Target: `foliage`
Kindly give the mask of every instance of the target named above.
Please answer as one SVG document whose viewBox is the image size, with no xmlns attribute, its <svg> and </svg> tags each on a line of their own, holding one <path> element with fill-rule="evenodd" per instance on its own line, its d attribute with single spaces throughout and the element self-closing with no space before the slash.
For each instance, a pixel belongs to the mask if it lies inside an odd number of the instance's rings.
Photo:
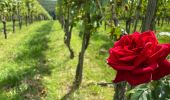
<svg viewBox="0 0 170 100">
<path fill-rule="evenodd" d="M 133 89 L 127 92 L 129 93 L 126 94 L 130 95 L 130 100 L 168 100 L 170 97 L 170 77 L 165 77 L 158 81 L 152 82 L 148 84 L 144 84 L 134 88 L 135 89 Z"/>
<path fill-rule="evenodd" d="M 35 17 L 36 16 L 44 16 L 48 18 L 49 19 L 51 18 L 44 8 L 41 6 L 37 0 L 22 0 L 24 1 L 18 0 L 1 0 L 0 3 L 0 14 L 6 16 L 10 16 L 12 14 L 17 14 L 18 9 L 21 10 L 22 14 L 21 12 L 22 16 L 23 16 L 27 15 L 29 11 L 33 13 Z"/>
</svg>

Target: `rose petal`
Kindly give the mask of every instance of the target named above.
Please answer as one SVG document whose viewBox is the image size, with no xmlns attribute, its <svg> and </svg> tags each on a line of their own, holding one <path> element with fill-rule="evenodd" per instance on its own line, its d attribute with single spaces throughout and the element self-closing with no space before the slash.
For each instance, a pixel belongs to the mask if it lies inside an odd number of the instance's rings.
<svg viewBox="0 0 170 100">
<path fill-rule="evenodd" d="M 131 35 L 136 35 L 134 36 L 139 35 L 142 33 L 140 33 L 136 31 L 137 32 L 135 32 Z"/>
<path fill-rule="evenodd" d="M 134 52 L 132 51 L 126 51 L 125 53 L 125 50 L 117 48 L 111 48 L 109 52 L 110 52 L 110 54 L 118 56 L 128 56 L 134 54 Z"/>
<path fill-rule="evenodd" d="M 139 65 L 148 58 L 148 50 L 151 46 L 151 44 L 149 43 L 147 43 L 144 48 L 141 52 L 137 57 L 135 61 L 134 62 L 134 66 L 138 66 Z"/>
<path fill-rule="evenodd" d="M 156 38 L 155 34 L 153 33 L 155 32 L 148 30 L 150 31 L 146 31 L 141 34 L 142 39 L 144 37 L 145 37 L 152 36 L 150 37 L 155 37 Z"/>
<path fill-rule="evenodd" d="M 123 46 L 130 43 L 130 40 L 128 36 L 127 35 L 123 35 L 125 36 L 122 36 L 120 40 L 114 43 L 114 47 L 121 46 Z"/>
<path fill-rule="evenodd" d="M 134 86 L 137 85 L 144 83 L 148 83 L 147 82 L 151 81 L 151 75 L 152 77 L 151 73 L 147 73 L 143 75 L 144 74 L 140 75 L 137 75 L 133 74 L 128 71 L 118 71 L 116 76 L 114 80 L 112 81 L 116 83 L 123 81 L 127 81 L 130 85 Z"/>
<path fill-rule="evenodd" d="M 141 35 L 142 43 L 146 44 L 148 42 L 152 42 L 153 46 L 157 45 L 158 43 L 158 41 L 153 31 L 145 31 L 147 32 L 143 32 Z"/>
<path fill-rule="evenodd" d="M 158 45 L 157 48 L 157 52 L 155 53 L 151 56 L 150 55 L 150 59 L 152 62 L 157 61 L 162 61 L 167 57 L 170 52 L 170 45 L 168 44 L 160 44 L 162 45 Z"/>
<path fill-rule="evenodd" d="M 129 65 L 116 65 L 118 64 L 112 66 L 112 67 L 117 70 L 132 70 L 136 67 L 132 65 L 131 66 Z"/>
<path fill-rule="evenodd" d="M 158 67 L 158 65 L 159 64 L 155 63 L 153 64 L 152 64 L 148 66 L 142 67 L 144 68 L 135 69 L 131 72 L 134 74 L 143 74 L 150 73 Z"/>
<path fill-rule="evenodd" d="M 169 74 L 170 74 L 170 62 L 169 62 L 166 60 L 162 61 L 164 62 L 159 63 L 159 67 L 155 70 L 154 71 L 152 75 L 153 75 L 152 79 L 155 80 L 157 80 Z"/>
<path fill-rule="evenodd" d="M 123 81 L 125 81 L 126 80 L 125 75 L 126 77 L 126 72 L 124 71 L 117 71 L 117 73 L 115 79 L 112 81 L 116 83 Z"/>
<path fill-rule="evenodd" d="M 133 86 L 141 84 L 150 82 L 152 78 L 152 74 L 150 73 L 147 73 L 143 74 L 137 74 L 139 75 L 133 74 L 128 74 L 130 75 L 125 77 L 128 77 L 127 80 L 129 83 L 130 84 Z"/>
<path fill-rule="evenodd" d="M 118 60 L 123 61 L 129 61 L 133 60 L 138 56 L 134 55 L 130 55 L 132 56 L 126 56 L 118 59 Z"/>
</svg>

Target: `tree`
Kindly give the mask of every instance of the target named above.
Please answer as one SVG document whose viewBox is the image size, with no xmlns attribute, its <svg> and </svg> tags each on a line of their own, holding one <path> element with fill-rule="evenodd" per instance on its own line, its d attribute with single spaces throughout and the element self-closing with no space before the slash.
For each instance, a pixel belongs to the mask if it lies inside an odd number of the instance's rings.
<svg viewBox="0 0 170 100">
<path fill-rule="evenodd" d="M 10 11 L 12 16 L 10 17 L 12 17 L 13 29 L 13 33 L 15 33 L 15 25 L 16 27 L 15 23 L 17 18 L 17 5 L 18 1 L 16 0 L 7 0 L 9 1 L 8 4 L 9 2 Z"/>
<path fill-rule="evenodd" d="M 64 42 L 68 48 L 70 53 L 70 58 L 72 59 L 74 58 L 74 54 L 73 49 L 72 49 L 70 44 L 72 33 L 72 31 L 74 23 L 74 19 L 76 16 L 76 12 L 75 14 L 76 8 L 75 10 L 73 6 L 74 4 L 72 0 L 61 0 L 59 1 L 58 2 L 58 7 L 57 9 L 59 10 L 57 14 L 59 15 L 59 18 L 60 22 L 62 25 L 65 33 L 64 38 Z"/>
<path fill-rule="evenodd" d="M 82 33 L 82 39 L 81 50 L 79 54 L 78 62 L 76 72 L 74 84 L 73 88 L 78 89 L 82 81 L 83 66 L 85 51 L 87 50 L 89 43 L 91 35 L 100 25 L 102 18 L 102 11 L 104 6 L 107 5 L 108 1 L 109 0 L 95 0 L 97 1 L 91 0 L 61 0 L 63 1 L 58 1 L 58 5 L 56 9 L 59 20 L 59 21 L 63 27 L 65 32 L 65 36 L 64 40 L 66 44 L 68 47 L 69 48 L 71 37 L 72 26 L 78 22 L 82 22 L 80 33 Z M 71 55 L 71 51 L 70 49 L 70 53 Z"/>
<path fill-rule="evenodd" d="M 139 19 L 140 15 L 141 8 L 142 4 L 142 0 L 139 0 L 136 8 L 136 12 L 134 13 L 136 13 L 135 17 L 134 30 L 133 30 L 135 33 Z"/>
<path fill-rule="evenodd" d="M 0 3 L 0 12 L 1 18 L 3 25 L 3 31 L 5 38 L 6 39 L 7 39 L 7 35 L 6 24 L 6 18 L 8 14 L 8 10 L 9 4 L 8 6 L 8 1 L 4 0 L 1 0 Z"/>
<path fill-rule="evenodd" d="M 157 4 L 158 0 L 150 0 L 148 1 L 147 10 L 145 15 L 145 19 L 143 21 L 142 28 L 142 32 L 146 31 L 147 30 L 153 30 L 155 23 L 155 19 Z"/>
<path fill-rule="evenodd" d="M 0 0 L 0 15 L 3 25 L 3 32 L 6 40 L 7 38 L 7 31 L 6 27 L 7 29 L 6 23 L 7 21 L 11 21 L 10 18 L 12 19 L 12 24 L 13 22 L 12 29 L 13 27 L 13 32 L 15 32 L 15 27 L 16 27 L 15 23 L 18 19 L 19 22 L 19 26 L 21 30 L 22 24 L 22 18 L 23 16 L 27 16 L 29 11 L 30 14 L 31 12 L 31 22 L 32 22 L 35 16 L 41 16 L 45 18 L 43 19 L 51 19 L 50 15 L 47 12 L 38 2 L 37 0 L 27 0 L 23 1 L 19 0 Z M 33 12 L 35 12 L 35 8 L 37 8 L 38 9 L 36 13 Z M 40 20 L 42 20 L 41 18 Z M 27 24 L 27 21 L 26 22 Z"/>
<path fill-rule="evenodd" d="M 23 2 L 20 0 L 18 0 L 17 5 L 17 12 L 19 24 L 19 27 L 21 30 L 22 26 L 22 11 L 26 10 L 25 9 L 25 7 L 23 6 L 25 6 Z M 23 15 L 24 17 L 24 14 Z"/>
</svg>

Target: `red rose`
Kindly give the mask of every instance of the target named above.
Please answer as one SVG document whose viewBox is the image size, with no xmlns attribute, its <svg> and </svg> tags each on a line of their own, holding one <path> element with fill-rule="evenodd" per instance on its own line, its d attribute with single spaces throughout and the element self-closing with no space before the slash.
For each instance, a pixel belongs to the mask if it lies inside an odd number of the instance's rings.
<svg viewBox="0 0 170 100">
<path fill-rule="evenodd" d="M 118 82 L 125 81 L 129 82 L 132 85 L 136 85 L 149 82 L 149 81 L 153 80 L 157 80 L 166 75 L 170 74 L 170 62 L 167 61 L 166 58 L 170 52 L 170 44 L 158 44 L 158 42 L 153 31 L 148 31 L 146 32 L 140 33 L 136 32 L 130 35 L 126 35 L 124 36 L 118 41 L 114 44 L 114 47 L 109 50 L 110 55 L 107 61 L 110 66 L 116 70 L 117 70 L 117 74 L 115 79 L 114 82 Z"/>
</svg>

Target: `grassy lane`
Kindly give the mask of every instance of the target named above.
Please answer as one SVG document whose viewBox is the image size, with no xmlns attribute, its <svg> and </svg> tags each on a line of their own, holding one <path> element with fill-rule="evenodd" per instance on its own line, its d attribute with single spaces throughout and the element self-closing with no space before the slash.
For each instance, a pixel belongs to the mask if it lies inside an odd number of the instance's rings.
<svg viewBox="0 0 170 100">
<path fill-rule="evenodd" d="M 37 99 L 46 94 L 40 94 L 43 89 L 44 89 L 42 85 L 41 86 L 40 78 L 41 74 L 45 74 L 47 69 L 45 63 L 46 62 L 45 57 L 43 53 L 47 48 L 48 39 L 47 36 L 50 32 L 52 26 L 52 22 L 41 22 L 39 23 L 35 23 L 28 27 L 22 28 L 24 29 L 15 33 L 17 34 L 11 34 L 9 39 L 7 40 L 1 39 L 0 43 L 1 45 L 0 50 L 1 48 L 0 56 L 1 54 L 0 63 L 0 70 L 1 68 L 0 77 L 0 99 L 3 100 L 7 99 L 8 100 L 15 99 L 13 100 L 33 99 Z M 41 66 L 41 68 L 38 67 Z"/>
<path fill-rule="evenodd" d="M 71 86 L 74 79 L 78 56 L 80 49 L 81 41 L 81 37 L 79 37 L 79 33 L 76 27 L 73 31 L 73 35 L 71 43 L 75 53 L 75 58 L 72 60 L 69 59 L 69 52 L 63 42 L 64 33 L 57 21 L 48 21 L 46 22 L 35 23 L 30 26 L 25 27 L 20 31 L 17 30 L 16 34 L 9 34 L 9 39 L 5 40 L 3 39 L 3 35 L 1 36 L 0 45 L 0 81 L 0 100 L 34 100 L 38 100 L 42 99 L 49 100 L 56 100 L 60 99 L 69 91 Z M 105 34 L 103 29 L 100 29 L 98 33 L 93 34 L 91 39 L 90 44 L 85 56 L 83 81 L 80 90 L 75 92 L 71 99 L 75 100 L 79 99 L 84 100 L 112 100 L 113 90 L 113 86 L 101 86 L 95 84 L 105 82 L 111 82 L 114 76 L 114 71 L 107 67 L 106 61 L 107 55 L 108 57 L 107 50 L 112 44 L 106 34 Z"/>
</svg>

